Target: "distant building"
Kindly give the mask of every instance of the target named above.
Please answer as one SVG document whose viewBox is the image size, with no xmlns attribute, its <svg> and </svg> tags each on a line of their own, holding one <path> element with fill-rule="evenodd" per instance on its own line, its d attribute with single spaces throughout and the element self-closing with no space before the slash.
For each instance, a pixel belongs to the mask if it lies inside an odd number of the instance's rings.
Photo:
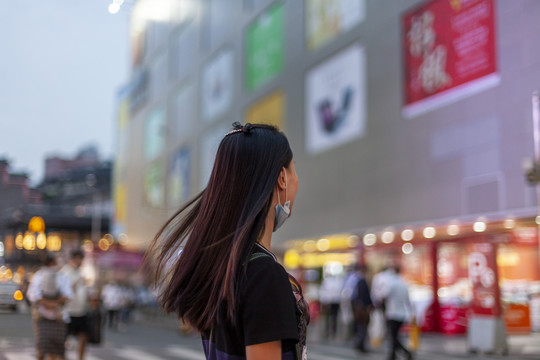
<svg viewBox="0 0 540 360">
<path fill-rule="evenodd" d="M 24 173 L 11 173 L 9 170 L 9 162 L 5 159 L 0 159 L 0 211 L 11 207 L 21 203 L 28 203 L 37 204 L 41 203 L 41 194 L 37 190 L 29 188 L 28 179 L 28 175 Z"/>
<path fill-rule="evenodd" d="M 83 148 L 74 158 L 49 157 L 45 161 L 45 177 L 35 190 L 29 188 L 27 175 L 10 173 L 7 160 L 0 160 L 0 240 L 4 246 L 4 256 L 0 258 L 0 263 L 5 263 L 12 266 L 37 264 L 42 253 L 46 250 L 66 254 L 72 249 L 81 247 L 87 241 L 92 241 L 96 246 L 104 234 L 108 233 L 111 210 L 111 180 L 112 162 L 100 160 L 96 147 Z M 45 224 L 43 233 L 29 231 L 29 221 L 35 217 L 40 217 Z"/>
<path fill-rule="evenodd" d="M 43 196 L 43 203 L 49 206 L 68 208 L 72 209 L 76 215 L 81 216 L 93 213 L 94 206 L 102 218 L 109 218 L 111 213 L 111 201 L 110 194 L 112 162 L 100 160 L 97 149 L 93 147 L 88 147 L 83 149 L 72 159 L 61 158 L 56 156 L 45 158 L 45 178 L 37 187 Z"/>
<path fill-rule="evenodd" d="M 100 163 L 99 155 L 97 149 L 93 146 L 88 146 L 88 147 L 81 149 L 75 158 L 71 159 L 62 158 L 57 156 L 47 157 L 45 160 L 45 177 L 44 181 L 60 177 L 67 172 L 77 169 L 98 167 Z"/>
</svg>

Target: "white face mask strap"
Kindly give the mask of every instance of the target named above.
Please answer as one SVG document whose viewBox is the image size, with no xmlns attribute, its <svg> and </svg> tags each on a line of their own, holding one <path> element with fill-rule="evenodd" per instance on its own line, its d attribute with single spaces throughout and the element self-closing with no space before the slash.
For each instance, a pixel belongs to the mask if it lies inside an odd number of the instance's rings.
<svg viewBox="0 0 540 360">
<path fill-rule="evenodd" d="M 285 176 L 285 196 L 286 194 L 285 202 L 287 202 L 287 178 L 286 171 L 284 172 Z"/>
<path fill-rule="evenodd" d="M 285 189 L 284 187 L 286 195 L 285 201 L 286 200 L 285 202 L 287 202 L 287 178 L 286 171 L 284 172 L 285 176 Z M 279 194 L 279 188 L 278 190 L 278 194 L 277 192 L 278 199 L 278 203 L 281 205 Z"/>
</svg>

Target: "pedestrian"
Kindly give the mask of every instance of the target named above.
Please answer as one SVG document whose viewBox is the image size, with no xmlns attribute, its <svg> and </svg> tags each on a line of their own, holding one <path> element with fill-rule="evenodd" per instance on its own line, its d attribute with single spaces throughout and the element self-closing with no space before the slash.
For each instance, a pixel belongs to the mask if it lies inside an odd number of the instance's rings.
<svg viewBox="0 0 540 360">
<path fill-rule="evenodd" d="M 409 321 L 412 317 L 414 313 L 412 305 L 410 301 L 408 288 L 404 280 L 400 274 L 400 267 L 395 265 L 394 271 L 389 278 L 385 292 L 382 294 L 385 300 L 385 310 L 387 321 L 387 332 L 390 337 L 390 341 L 389 360 L 395 360 L 398 351 L 403 353 L 408 360 L 413 359 L 412 353 L 402 344 L 399 338 L 399 332 L 403 324 Z"/>
<path fill-rule="evenodd" d="M 46 254 L 43 260 L 43 266 L 34 275 L 28 287 L 28 297 L 32 304 L 32 313 L 33 317 L 37 356 L 38 360 L 51 359 L 65 359 L 66 314 L 62 310 L 66 301 L 70 300 L 73 296 L 72 290 L 68 279 L 58 272 L 56 259 L 51 254 Z"/>
<path fill-rule="evenodd" d="M 126 282 L 121 286 L 123 301 L 122 307 L 120 315 L 120 319 L 121 329 L 126 330 L 129 323 L 130 323 L 133 310 L 135 309 L 136 303 L 136 296 L 135 292 L 133 288 L 130 284 Z"/>
<path fill-rule="evenodd" d="M 369 352 L 366 345 L 368 327 L 370 320 L 370 313 L 373 306 L 368 285 L 366 278 L 366 272 L 367 268 L 363 265 L 358 265 L 357 269 L 358 279 L 351 298 L 351 305 L 353 310 L 355 329 L 354 348 L 363 353 Z"/>
<path fill-rule="evenodd" d="M 394 269 L 393 266 L 385 266 L 378 272 L 374 275 L 372 280 L 371 297 L 375 308 L 380 309 L 384 312 L 385 310 L 384 295 L 387 291 L 388 283 L 394 273 Z"/>
<path fill-rule="evenodd" d="M 88 289 L 85 279 L 81 273 L 81 266 L 84 258 L 84 254 L 81 250 L 77 249 L 71 252 L 69 262 L 59 271 L 68 278 L 72 288 L 73 298 L 66 303 L 65 309 L 69 316 L 69 321 L 67 325 L 67 338 L 71 335 L 78 337 L 78 359 L 83 360 L 88 339 L 89 328 L 88 319 L 89 304 L 88 297 Z"/>
<path fill-rule="evenodd" d="M 319 297 L 325 322 L 324 331 L 324 338 L 336 338 L 338 326 L 338 315 L 340 311 L 341 294 L 344 284 L 344 278 L 338 274 L 335 274 L 328 270 L 324 271 L 324 275 L 319 291 Z"/>
<path fill-rule="evenodd" d="M 354 318 L 352 308 L 352 297 L 356 287 L 359 277 L 356 265 L 348 267 L 347 272 L 345 278 L 343 287 L 341 291 L 340 312 L 340 318 L 346 330 L 345 339 L 349 340 L 353 337 L 356 332 Z"/>
<path fill-rule="evenodd" d="M 117 331 L 122 329 L 120 323 L 120 313 L 124 305 L 124 300 L 123 293 L 121 288 L 116 281 L 109 281 L 103 288 L 101 294 L 102 303 L 107 315 L 108 325 L 109 329 Z"/>
<path fill-rule="evenodd" d="M 233 123 L 233 129 L 224 136 L 220 143 L 208 185 L 199 195 L 176 213 L 158 233 L 147 256 L 147 261 L 154 261 L 151 266 L 157 269 L 155 285 L 161 286 L 160 302 L 167 312 L 176 312 L 186 322 L 201 333 L 206 359 L 306 359 L 305 340 L 309 311 L 298 282 L 284 270 L 271 251 L 272 235 L 289 217 L 293 208 L 298 186 L 298 180 L 291 150 L 285 135 L 272 125 L 248 124 Z"/>
</svg>

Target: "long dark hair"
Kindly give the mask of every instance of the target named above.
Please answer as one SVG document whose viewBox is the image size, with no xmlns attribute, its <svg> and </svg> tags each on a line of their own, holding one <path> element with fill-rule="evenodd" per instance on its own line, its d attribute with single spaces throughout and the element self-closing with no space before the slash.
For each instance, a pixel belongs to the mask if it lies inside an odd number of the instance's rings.
<svg viewBox="0 0 540 360">
<path fill-rule="evenodd" d="M 250 124 L 242 125 L 236 122 L 232 131 L 225 135 L 219 146 L 208 185 L 203 191 L 168 220 L 155 237 L 145 257 L 155 271 L 154 281 L 160 289 L 160 301 L 165 311 L 178 313 L 179 317 L 202 332 L 210 329 L 221 306 L 226 306 L 228 318 L 233 322 L 238 294 L 237 282 L 241 273 L 241 266 L 265 229 L 265 222 L 272 203 L 272 197 L 278 177 L 283 167 L 288 168 L 292 159 L 292 151 L 284 134 L 272 125 Z"/>
</svg>

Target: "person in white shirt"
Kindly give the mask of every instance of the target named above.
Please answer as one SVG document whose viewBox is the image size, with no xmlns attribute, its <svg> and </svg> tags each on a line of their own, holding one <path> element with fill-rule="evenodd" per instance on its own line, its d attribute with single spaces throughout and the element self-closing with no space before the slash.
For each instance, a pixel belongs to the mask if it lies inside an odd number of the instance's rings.
<svg viewBox="0 0 540 360">
<path fill-rule="evenodd" d="M 383 310 L 384 311 L 385 306 L 384 301 L 384 296 L 387 291 L 388 282 L 392 277 L 394 273 L 393 267 L 385 267 L 373 276 L 371 287 L 371 296 L 374 306 Z"/>
<path fill-rule="evenodd" d="M 325 335 L 330 338 L 336 337 L 337 333 L 338 316 L 340 308 L 341 296 L 341 291 L 343 287 L 344 281 L 343 277 L 334 274 L 326 273 L 321 284 L 319 292 L 319 296 L 326 318 Z"/>
<path fill-rule="evenodd" d="M 84 258 L 84 253 L 80 250 L 73 250 L 70 255 L 70 261 L 59 271 L 69 279 L 73 293 L 73 298 L 66 303 L 65 309 L 69 315 L 69 321 L 67 325 L 67 335 L 74 335 L 78 337 L 78 359 L 83 360 L 88 339 L 89 328 L 88 319 L 88 289 L 85 283 L 85 280 L 81 273 L 80 268 Z"/>
<path fill-rule="evenodd" d="M 43 260 L 43 267 L 35 273 L 29 285 L 27 295 L 33 307 L 32 312 L 34 318 L 37 355 L 38 360 L 43 360 L 48 355 L 51 360 L 59 359 L 61 360 L 65 358 L 65 340 L 67 315 L 63 310 L 63 305 L 74 296 L 73 294 L 69 280 L 64 276 L 58 272 L 56 259 L 48 253 Z"/>
<path fill-rule="evenodd" d="M 115 281 L 111 281 L 102 288 L 101 297 L 103 302 L 103 306 L 107 313 L 109 328 L 115 330 L 120 330 L 120 321 L 119 316 L 124 304 L 124 298 L 123 293 L 121 288 Z"/>
<path fill-rule="evenodd" d="M 390 347 L 389 360 L 395 360 L 397 352 L 400 351 L 405 354 L 407 360 L 413 359 L 412 353 L 399 341 L 399 331 L 403 324 L 411 319 L 414 313 L 412 305 L 410 301 L 408 289 L 406 283 L 400 275 L 400 266 L 394 266 L 394 273 L 389 277 L 384 290 L 381 294 L 385 304 L 385 312 L 387 320 L 387 331 L 390 336 Z"/>
</svg>

